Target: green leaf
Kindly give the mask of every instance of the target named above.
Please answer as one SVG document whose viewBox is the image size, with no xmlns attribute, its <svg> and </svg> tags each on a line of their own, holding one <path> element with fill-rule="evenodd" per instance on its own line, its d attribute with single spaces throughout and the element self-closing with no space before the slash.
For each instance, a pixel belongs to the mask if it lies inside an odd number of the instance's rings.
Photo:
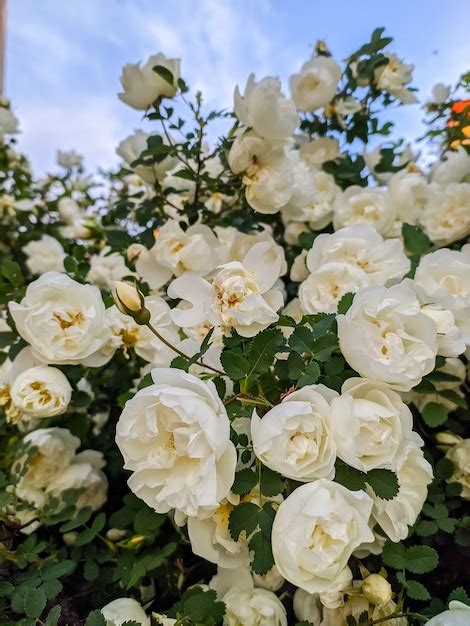
<svg viewBox="0 0 470 626">
<path fill-rule="evenodd" d="M 387 541 L 384 546 L 382 557 L 384 564 L 395 569 L 401 570 L 405 568 L 406 560 L 406 549 L 404 545 L 400 543 L 394 543 L 390 541 Z"/>
<path fill-rule="evenodd" d="M 417 600 L 426 601 L 432 599 L 428 591 L 425 586 L 421 583 L 417 581 L 411 580 L 407 580 L 406 585 L 407 595 L 411 598 Z"/>
<path fill-rule="evenodd" d="M 448 604 L 452 601 L 459 601 L 465 604 L 470 605 L 470 598 L 469 596 L 463 587 L 458 587 L 452 591 L 448 598 L 447 604 Z"/>
<path fill-rule="evenodd" d="M 9 259 L 5 259 L 2 264 L 2 274 L 13 286 L 17 287 L 21 287 L 24 283 L 24 278 L 22 274 L 21 269 L 18 263 Z"/>
<path fill-rule="evenodd" d="M 258 530 L 251 538 L 248 545 L 249 549 L 253 551 L 253 555 L 251 563 L 251 567 L 252 571 L 260 575 L 265 575 L 274 566 L 274 561 L 270 537 L 265 535 L 266 534 Z"/>
<path fill-rule="evenodd" d="M 366 481 L 374 491 L 377 496 L 385 500 L 389 500 L 394 498 L 397 495 L 399 487 L 398 483 L 398 479 L 395 473 L 386 469 L 377 469 L 371 471 L 366 474 Z"/>
<path fill-rule="evenodd" d="M 422 408 L 421 414 L 426 424 L 430 427 L 436 427 L 440 426 L 446 422 L 448 417 L 448 413 L 445 407 L 435 402 L 429 402 Z"/>
<path fill-rule="evenodd" d="M 231 491 L 238 495 L 244 495 L 250 492 L 254 488 L 258 481 L 257 476 L 250 468 L 246 468 L 239 471 L 235 473 L 235 480 L 232 486 Z"/>
<path fill-rule="evenodd" d="M 78 527 L 87 523 L 93 513 L 93 509 L 90 507 L 85 507 L 80 510 L 74 518 L 67 522 L 63 524 L 60 528 L 60 532 L 64 533 L 73 530 Z"/>
<path fill-rule="evenodd" d="M 157 65 L 152 68 L 154 72 L 158 74 L 163 80 L 172 86 L 174 86 L 174 77 L 171 71 L 167 68 L 161 65 Z"/>
<path fill-rule="evenodd" d="M 47 600 L 44 592 L 40 589 L 27 588 L 25 592 L 23 597 L 24 607 L 24 611 L 27 617 L 32 618 L 38 618 L 42 613 L 46 605 Z"/>
<path fill-rule="evenodd" d="M 138 511 L 134 519 L 134 529 L 137 534 L 154 534 L 163 524 L 167 519 L 166 515 L 156 513 L 156 512 L 148 507 L 144 507 Z"/>
<path fill-rule="evenodd" d="M 221 362 L 225 372 L 233 380 L 239 380 L 247 375 L 250 370 L 250 366 L 247 360 L 238 349 L 234 349 L 227 351 L 223 351 L 221 355 Z"/>
<path fill-rule="evenodd" d="M 93 610 L 88 616 L 85 622 L 85 626 L 106 626 L 106 621 L 103 615 L 100 610 Z"/>
<path fill-rule="evenodd" d="M 57 626 L 60 617 L 61 611 L 61 606 L 59 605 L 55 605 L 49 612 L 45 621 L 45 626 Z"/>
<path fill-rule="evenodd" d="M 283 492 L 285 487 L 285 483 L 283 477 L 279 474 L 267 468 L 263 468 L 261 472 L 261 483 L 260 485 L 262 494 L 268 497 L 271 497 L 279 494 Z"/>
<path fill-rule="evenodd" d="M 280 329 L 267 329 L 255 336 L 251 342 L 248 357 L 250 368 L 249 374 L 257 373 L 261 374 L 267 372 L 272 364 L 275 355 L 284 343 L 284 335 Z"/>
<path fill-rule="evenodd" d="M 92 524 L 90 528 L 88 528 L 79 534 L 76 539 L 74 545 L 78 546 L 82 546 L 87 544 L 91 542 L 102 529 L 106 522 L 106 515 L 102 512 L 97 515 Z"/>
<path fill-rule="evenodd" d="M 402 232 L 405 248 L 410 254 L 417 255 L 422 255 L 428 251 L 431 246 L 431 242 L 427 235 L 417 226 L 405 223 L 402 224 Z"/>
<path fill-rule="evenodd" d="M 231 536 L 236 542 L 244 529 L 248 535 L 254 531 L 258 524 L 258 517 L 260 510 L 256 504 L 249 502 L 242 502 L 231 511 L 229 518 L 229 530 Z"/>
<path fill-rule="evenodd" d="M 405 561 L 405 565 L 406 569 L 416 574 L 422 574 L 434 570 L 438 562 L 438 554 L 434 548 L 427 546 L 412 546 L 406 550 Z"/>
<path fill-rule="evenodd" d="M 454 471 L 454 465 L 450 459 L 444 457 L 444 458 L 439 459 L 435 466 L 434 470 L 435 476 L 444 480 L 448 479 L 453 475 Z"/>
<path fill-rule="evenodd" d="M 435 534 L 438 530 L 438 526 L 436 521 L 421 520 L 417 525 L 415 529 L 416 534 L 423 537 L 428 536 Z"/>
<path fill-rule="evenodd" d="M 337 313 L 340 314 L 345 314 L 349 309 L 352 304 L 355 294 L 353 293 L 347 292 L 349 293 L 344 294 L 340 300 L 337 307 Z"/>
</svg>

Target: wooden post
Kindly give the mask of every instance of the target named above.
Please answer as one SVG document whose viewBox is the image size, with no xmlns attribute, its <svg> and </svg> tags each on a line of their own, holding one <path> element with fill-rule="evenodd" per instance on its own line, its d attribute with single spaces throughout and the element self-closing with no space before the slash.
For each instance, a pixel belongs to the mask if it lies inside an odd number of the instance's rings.
<svg viewBox="0 0 470 626">
<path fill-rule="evenodd" d="M 0 0 L 0 97 L 3 97 L 4 93 L 5 60 L 6 52 L 6 33 L 7 11 L 7 0 Z"/>
</svg>

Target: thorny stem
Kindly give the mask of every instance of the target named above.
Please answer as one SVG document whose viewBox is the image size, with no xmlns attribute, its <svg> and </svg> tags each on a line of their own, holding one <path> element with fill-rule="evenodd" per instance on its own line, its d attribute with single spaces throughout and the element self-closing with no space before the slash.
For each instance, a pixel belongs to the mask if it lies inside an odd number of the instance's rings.
<svg viewBox="0 0 470 626">
<path fill-rule="evenodd" d="M 161 342 L 172 350 L 179 355 L 189 361 L 191 358 L 178 348 L 172 344 L 167 340 L 154 328 L 149 321 L 146 325 L 151 331 Z M 196 361 L 195 364 L 206 369 L 210 370 L 215 373 L 221 376 L 226 376 L 225 372 L 224 372 L 204 363 L 201 361 Z"/>
</svg>

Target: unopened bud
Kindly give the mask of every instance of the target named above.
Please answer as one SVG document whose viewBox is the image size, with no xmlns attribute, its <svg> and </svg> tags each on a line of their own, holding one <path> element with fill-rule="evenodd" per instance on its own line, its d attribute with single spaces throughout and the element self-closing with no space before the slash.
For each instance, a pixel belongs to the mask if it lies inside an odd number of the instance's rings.
<svg viewBox="0 0 470 626">
<path fill-rule="evenodd" d="M 72 532 L 68 532 L 64 533 L 62 537 L 65 544 L 69 546 L 73 546 L 74 545 L 78 535 L 78 533 L 76 532 L 70 531 Z"/>
<path fill-rule="evenodd" d="M 127 541 L 123 542 L 122 541 L 119 545 L 124 548 L 130 550 L 136 550 L 141 547 L 145 540 L 145 536 L 141 535 L 136 535 Z"/>
<path fill-rule="evenodd" d="M 383 605 L 388 603 L 392 598 L 392 589 L 390 584 L 384 577 L 379 574 L 371 574 L 365 578 L 362 584 L 362 594 L 372 605 Z"/>
<path fill-rule="evenodd" d="M 435 435 L 436 440 L 439 444 L 448 446 L 452 446 L 458 444 L 462 439 L 461 437 L 451 432 L 440 432 Z"/>
<path fill-rule="evenodd" d="M 114 542 L 121 540 L 126 534 L 125 530 L 114 528 L 110 528 L 106 533 L 106 538 L 111 541 Z"/>
<path fill-rule="evenodd" d="M 131 316 L 138 324 L 143 325 L 147 324 L 150 319 L 150 312 L 145 306 L 145 300 L 144 296 L 139 290 L 136 285 L 119 281 L 115 281 L 115 288 L 114 299 L 117 307 L 122 313 Z"/>
</svg>

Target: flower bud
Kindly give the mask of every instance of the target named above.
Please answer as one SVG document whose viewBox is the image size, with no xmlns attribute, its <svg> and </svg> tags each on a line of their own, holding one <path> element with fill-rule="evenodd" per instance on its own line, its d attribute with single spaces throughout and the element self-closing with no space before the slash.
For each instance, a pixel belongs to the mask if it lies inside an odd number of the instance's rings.
<svg viewBox="0 0 470 626">
<path fill-rule="evenodd" d="M 78 533 L 76 532 L 70 531 L 72 532 L 68 532 L 64 533 L 62 537 L 64 542 L 66 545 L 70 546 L 74 545 L 78 535 Z"/>
<path fill-rule="evenodd" d="M 441 432 L 437 433 L 435 437 L 437 442 L 442 445 L 453 446 L 462 441 L 461 437 L 451 432 Z"/>
<path fill-rule="evenodd" d="M 137 324 L 144 325 L 148 323 L 150 319 L 150 312 L 145 306 L 145 300 L 144 296 L 139 290 L 135 284 L 134 285 L 116 280 L 115 285 L 114 301 L 117 307 L 123 314 L 131 316 L 137 323 Z"/>
<path fill-rule="evenodd" d="M 384 577 L 379 574 L 371 574 L 365 578 L 362 584 L 362 592 L 364 597 L 373 605 L 383 605 L 388 603 L 392 598 L 392 589 L 390 584 Z"/>
<path fill-rule="evenodd" d="M 113 528 L 112 528 L 107 531 L 106 536 L 107 539 L 113 542 L 119 541 L 120 540 L 126 535 L 126 531 L 121 529 Z"/>
</svg>

